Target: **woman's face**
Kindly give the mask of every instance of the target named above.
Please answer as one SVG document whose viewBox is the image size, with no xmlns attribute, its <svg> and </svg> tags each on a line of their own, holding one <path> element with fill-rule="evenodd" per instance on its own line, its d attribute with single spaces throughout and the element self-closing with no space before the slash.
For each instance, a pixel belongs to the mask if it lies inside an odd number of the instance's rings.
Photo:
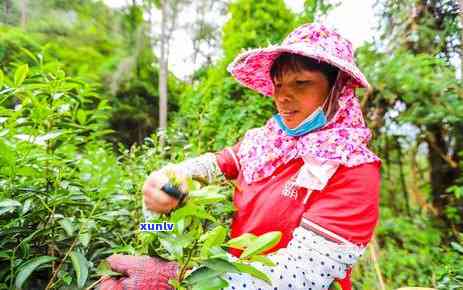
<svg viewBox="0 0 463 290">
<path fill-rule="evenodd" d="M 296 72 L 294 71 L 288 70 L 283 72 L 280 79 L 274 79 L 275 92 L 273 98 L 278 112 L 282 117 L 286 125 L 290 128 L 295 128 L 313 112 L 317 108 L 322 105 L 329 92 L 329 84 L 324 74 L 319 71 L 314 71 L 304 70 Z"/>
</svg>

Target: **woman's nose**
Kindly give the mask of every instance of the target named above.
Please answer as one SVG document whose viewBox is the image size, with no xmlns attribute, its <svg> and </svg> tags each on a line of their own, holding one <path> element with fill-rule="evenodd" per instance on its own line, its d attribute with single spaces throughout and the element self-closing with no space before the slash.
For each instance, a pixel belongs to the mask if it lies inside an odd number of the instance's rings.
<svg viewBox="0 0 463 290">
<path fill-rule="evenodd" d="M 286 102 L 291 100 L 292 98 L 291 93 L 287 90 L 281 90 L 281 89 L 276 93 L 276 97 L 279 102 Z"/>
</svg>

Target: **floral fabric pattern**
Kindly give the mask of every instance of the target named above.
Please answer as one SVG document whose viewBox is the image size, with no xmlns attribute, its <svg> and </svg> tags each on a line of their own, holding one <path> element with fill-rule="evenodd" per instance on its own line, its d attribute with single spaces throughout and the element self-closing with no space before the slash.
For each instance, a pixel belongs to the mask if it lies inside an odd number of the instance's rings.
<svg viewBox="0 0 463 290">
<path fill-rule="evenodd" d="M 228 70 L 242 85 L 268 96 L 273 96 L 274 88 L 270 75 L 270 70 L 274 60 L 283 52 L 299 54 L 325 62 L 337 67 L 348 74 L 352 79 L 353 86 L 358 87 L 369 87 L 368 82 L 363 74 L 356 65 L 354 59 L 354 54 L 351 42 L 343 37 L 335 31 L 329 29 L 323 25 L 314 23 L 302 25 L 289 34 L 281 44 L 271 46 L 264 48 L 252 49 L 239 54 L 228 67 Z"/>
<path fill-rule="evenodd" d="M 354 88 L 348 75 L 343 74 L 335 85 L 334 96 L 339 108 L 334 115 L 324 127 L 299 137 L 292 137 L 285 134 L 278 126 L 273 118 L 269 119 L 264 127 L 256 128 L 249 130 L 242 139 L 238 153 L 239 160 L 245 181 L 249 184 L 255 182 L 272 175 L 277 168 L 293 159 L 307 156 L 322 162 L 336 163 L 350 167 L 380 160 L 375 154 L 368 149 L 367 145 L 371 137 L 371 133 L 365 124 L 358 99 L 354 93 Z"/>
<path fill-rule="evenodd" d="M 356 65 L 354 59 L 354 53 L 351 42 L 344 38 L 335 31 L 329 29 L 321 24 L 312 23 L 302 25 L 289 34 L 280 45 L 272 45 L 266 48 L 253 49 L 239 54 L 228 67 L 229 72 L 243 85 L 267 96 L 273 96 L 274 88 L 270 73 L 273 62 L 281 53 L 286 52 L 303 55 L 332 65 L 340 69 L 340 75 L 335 84 L 334 90 L 333 103 L 337 103 L 337 110 L 324 127 L 299 137 L 292 137 L 285 134 L 278 126 L 273 118 L 269 119 L 264 127 L 252 129 L 247 132 L 241 142 L 238 157 L 245 180 L 248 184 L 272 175 L 276 168 L 296 158 L 314 159 L 323 162 L 351 167 L 365 163 L 379 161 L 378 157 L 366 147 L 372 135 L 365 124 L 358 99 L 355 94 L 355 88 L 360 87 L 369 87 L 368 81 Z"/>
</svg>

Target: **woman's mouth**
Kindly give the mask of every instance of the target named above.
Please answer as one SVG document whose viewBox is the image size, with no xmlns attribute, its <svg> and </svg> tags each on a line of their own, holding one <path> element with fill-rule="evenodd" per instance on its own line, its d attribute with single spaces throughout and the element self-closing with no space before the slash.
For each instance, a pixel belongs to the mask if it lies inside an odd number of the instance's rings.
<svg viewBox="0 0 463 290">
<path fill-rule="evenodd" d="M 287 111 L 280 111 L 280 115 L 283 117 L 288 118 L 292 117 L 299 111 L 295 110 L 291 111 L 289 110 L 285 110 Z"/>
</svg>

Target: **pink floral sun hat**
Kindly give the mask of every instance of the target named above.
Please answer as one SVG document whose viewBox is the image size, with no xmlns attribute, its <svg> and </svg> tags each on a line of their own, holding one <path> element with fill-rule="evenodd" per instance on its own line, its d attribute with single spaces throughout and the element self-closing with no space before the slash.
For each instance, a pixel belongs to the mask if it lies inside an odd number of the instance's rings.
<svg viewBox="0 0 463 290">
<path fill-rule="evenodd" d="M 369 84 L 365 77 L 355 63 L 354 58 L 352 45 L 350 41 L 344 38 L 336 32 L 327 28 L 321 24 L 311 23 L 302 25 L 297 28 L 288 35 L 280 45 L 274 45 L 264 48 L 252 49 L 239 54 L 227 68 L 230 73 L 244 86 L 268 96 L 272 96 L 274 89 L 270 74 L 270 70 L 274 60 L 281 54 L 285 52 L 297 54 L 323 61 L 336 67 L 348 74 L 354 80 L 353 84 L 358 87 L 368 88 Z"/>
<path fill-rule="evenodd" d="M 343 73 L 339 75 L 334 85 L 333 98 L 337 104 L 337 108 L 334 114 L 322 128 L 297 137 L 289 136 L 277 125 L 274 118 L 270 118 L 264 126 L 248 130 L 240 142 L 238 157 L 245 181 L 250 183 L 259 181 L 272 175 L 277 168 L 296 158 L 302 158 L 304 163 L 296 178 L 296 184 L 313 189 L 320 189 L 319 184 L 315 186 L 308 177 L 322 175 L 328 176 L 328 171 L 332 173 L 332 168 L 341 165 L 351 167 L 366 163 L 382 161 L 367 147 L 371 137 L 371 133 L 365 122 L 359 100 L 355 93 L 357 87 L 369 87 L 369 84 L 354 62 L 352 46 L 350 42 L 334 32 L 319 24 L 305 24 L 291 32 L 281 45 L 271 46 L 267 48 L 250 50 L 241 54 L 229 65 L 228 70 L 241 84 L 267 96 L 272 96 L 274 89 L 270 74 L 270 70 L 274 60 L 283 52 L 295 53 L 323 61 L 339 68 Z M 321 166 L 314 168 L 312 162 L 320 162 Z"/>
</svg>

